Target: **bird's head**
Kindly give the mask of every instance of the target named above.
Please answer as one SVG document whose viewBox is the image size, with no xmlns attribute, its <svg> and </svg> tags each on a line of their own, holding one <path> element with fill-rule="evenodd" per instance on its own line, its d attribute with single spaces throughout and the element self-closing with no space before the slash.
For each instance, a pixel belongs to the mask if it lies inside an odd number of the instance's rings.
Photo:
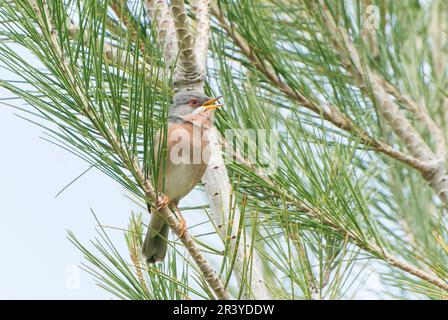
<svg viewBox="0 0 448 320">
<path fill-rule="evenodd" d="M 210 111 L 218 108 L 223 105 L 215 103 L 222 97 L 212 98 L 207 96 L 199 92 L 193 91 L 189 91 L 187 92 L 179 92 L 175 94 L 173 99 L 173 103 L 170 108 L 169 113 L 169 117 L 179 117 L 184 116 L 190 114 L 194 112 L 205 111 Z"/>
</svg>

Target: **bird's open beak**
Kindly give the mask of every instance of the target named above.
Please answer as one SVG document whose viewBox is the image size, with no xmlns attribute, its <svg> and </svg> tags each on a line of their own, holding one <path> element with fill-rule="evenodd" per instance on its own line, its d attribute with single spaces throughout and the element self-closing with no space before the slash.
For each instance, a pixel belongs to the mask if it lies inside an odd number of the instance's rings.
<svg viewBox="0 0 448 320">
<path fill-rule="evenodd" d="M 213 110 L 218 108 L 224 105 L 222 104 L 215 104 L 215 102 L 221 98 L 223 97 L 221 96 L 219 96 L 219 97 L 211 99 L 205 102 L 204 102 L 202 106 L 207 110 Z"/>
</svg>

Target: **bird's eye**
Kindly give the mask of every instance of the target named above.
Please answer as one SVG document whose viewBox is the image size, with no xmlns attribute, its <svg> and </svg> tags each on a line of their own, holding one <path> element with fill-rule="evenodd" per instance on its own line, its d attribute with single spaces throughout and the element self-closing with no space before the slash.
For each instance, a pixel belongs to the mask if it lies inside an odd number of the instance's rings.
<svg viewBox="0 0 448 320">
<path fill-rule="evenodd" d="M 199 104 L 199 100 L 194 98 L 190 100 L 190 105 L 195 106 L 197 106 Z"/>
</svg>

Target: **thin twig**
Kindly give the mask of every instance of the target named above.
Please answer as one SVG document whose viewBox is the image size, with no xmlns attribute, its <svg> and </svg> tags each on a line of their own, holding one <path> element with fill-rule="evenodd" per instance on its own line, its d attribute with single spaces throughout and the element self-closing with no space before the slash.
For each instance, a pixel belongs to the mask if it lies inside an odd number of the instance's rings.
<svg viewBox="0 0 448 320">
<path fill-rule="evenodd" d="M 280 186 L 276 185 L 269 179 L 264 179 L 264 181 L 270 185 L 273 190 L 279 190 L 279 195 L 286 198 L 288 203 L 296 207 L 298 211 L 307 215 L 313 218 L 316 218 L 325 225 L 333 229 L 346 238 L 350 240 L 350 242 L 370 253 L 389 264 L 430 283 L 444 290 L 448 291 L 448 283 L 436 276 L 428 270 L 422 270 L 405 262 L 402 261 L 386 251 L 373 242 L 367 242 L 362 239 L 359 239 L 355 234 L 340 227 L 334 224 L 334 222 L 318 213 L 318 210 L 316 210 L 311 206 L 294 198 L 288 190 L 283 190 Z M 266 176 L 262 169 L 258 168 L 257 171 L 257 175 Z M 252 170 L 253 166 L 246 162 L 242 164 Z"/>
<path fill-rule="evenodd" d="M 119 19 L 127 29 L 130 33 L 130 37 L 135 43 L 139 42 L 140 53 L 144 56 L 145 50 L 145 45 L 143 41 L 139 41 L 139 31 L 136 26 L 135 21 L 129 21 L 129 17 L 131 14 L 126 0 L 115 0 L 110 3 L 110 6 Z"/>
<path fill-rule="evenodd" d="M 344 230 L 335 224 L 327 217 L 321 215 L 317 212 L 313 212 L 313 208 L 302 203 L 300 206 L 301 211 L 310 216 L 319 219 L 326 225 L 348 238 L 349 240 L 360 248 L 366 251 L 389 264 L 405 272 L 430 283 L 443 290 L 448 291 L 448 282 L 441 279 L 431 272 L 425 271 L 417 267 L 403 261 L 402 261 L 378 245 L 371 241 L 367 241 L 358 238 L 355 234 L 350 231 Z M 303 211 L 305 207 L 308 211 Z"/>
<path fill-rule="evenodd" d="M 122 68 L 126 70 L 126 66 L 132 66 L 135 60 L 134 53 L 127 51 L 107 42 L 102 43 L 103 48 L 102 53 L 105 58 L 110 62 L 117 65 Z M 91 39 L 89 33 L 85 30 L 81 30 L 75 23 L 71 21 L 68 27 L 68 34 L 73 40 L 83 39 L 83 45 L 87 46 L 91 45 Z M 137 66 L 141 72 L 145 72 L 149 76 L 151 73 L 151 66 L 140 57 L 137 57 Z M 96 38 L 96 43 L 99 44 L 100 40 Z"/>
</svg>

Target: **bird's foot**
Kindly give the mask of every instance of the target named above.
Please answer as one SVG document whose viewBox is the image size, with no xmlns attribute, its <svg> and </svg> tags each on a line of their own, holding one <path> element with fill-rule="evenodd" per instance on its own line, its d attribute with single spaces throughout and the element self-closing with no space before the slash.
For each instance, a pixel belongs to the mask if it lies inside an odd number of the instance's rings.
<svg viewBox="0 0 448 320">
<path fill-rule="evenodd" d="M 162 198 L 157 200 L 156 206 L 156 210 L 159 211 L 168 206 L 169 202 L 169 198 L 165 195 L 162 195 Z"/>
<path fill-rule="evenodd" d="M 178 238 L 178 239 L 182 237 L 185 233 L 187 230 L 187 226 L 186 222 L 177 205 L 178 204 L 173 204 L 174 208 L 175 208 L 176 214 L 179 220 L 180 234 Z"/>
<path fill-rule="evenodd" d="M 184 235 L 187 230 L 187 227 L 186 222 L 182 215 L 181 215 L 179 211 L 178 213 L 178 217 L 180 221 L 179 220 L 180 231 L 181 229 L 179 237 L 180 238 Z"/>
</svg>

